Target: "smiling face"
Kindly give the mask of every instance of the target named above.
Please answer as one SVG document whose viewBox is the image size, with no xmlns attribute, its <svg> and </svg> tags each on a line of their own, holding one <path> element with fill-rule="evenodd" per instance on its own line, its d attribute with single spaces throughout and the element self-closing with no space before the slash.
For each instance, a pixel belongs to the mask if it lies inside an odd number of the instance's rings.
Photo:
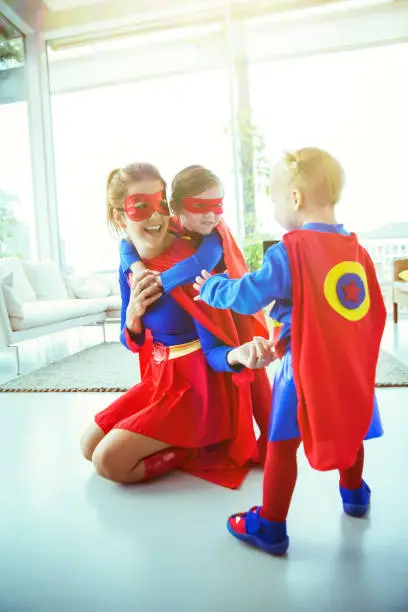
<svg viewBox="0 0 408 612">
<path fill-rule="evenodd" d="M 138 221 L 131 220 L 124 212 L 115 211 L 120 217 L 120 224 L 125 231 L 129 239 L 133 243 L 141 257 L 152 257 L 161 252 L 166 246 L 168 239 L 169 216 L 154 210 L 151 216 L 145 219 Z M 128 189 L 128 196 L 135 194 L 155 194 L 163 190 L 163 185 L 161 181 L 157 179 L 147 179 L 130 183 Z M 135 208 L 144 209 L 149 205 L 141 201 L 135 204 Z"/>
<path fill-rule="evenodd" d="M 211 233 L 218 224 L 222 213 L 222 202 L 215 202 L 223 197 L 224 193 L 223 185 L 218 176 L 208 169 L 200 165 L 192 165 L 185 168 L 176 174 L 172 182 L 171 197 L 171 206 L 176 216 L 180 218 L 182 224 L 188 231 L 203 235 L 207 235 Z M 203 204 L 199 205 L 202 199 Z M 184 200 L 190 200 L 188 203 Z"/>
<path fill-rule="evenodd" d="M 188 230 L 205 236 L 210 234 L 218 224 L 221 216 L 212 211 L 200 212 L 203 207 L 198 201 L 194 206 L 195 210 L 194 212 L 183 209 L 180 212 L 180 217 L 184 227 Z M 194 196 L 194 198 L 203 200 L 221 198 L 223 195 L 223 188 L 219 185 L 213 185 L 204 191 Z"/>
</svg>

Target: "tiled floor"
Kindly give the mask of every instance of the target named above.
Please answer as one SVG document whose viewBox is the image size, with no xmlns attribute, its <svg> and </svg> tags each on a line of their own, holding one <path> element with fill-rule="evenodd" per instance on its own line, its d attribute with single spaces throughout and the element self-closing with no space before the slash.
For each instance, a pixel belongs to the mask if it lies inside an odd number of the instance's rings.
<svg viewBox="0 0 408 612">
<path fill-rule="evenodd" d="M 287 559 L 275 559 L 235 542 L 224 529 L 228 513 L 243 510 L 260 501 L 262 472 L 252 471 L 240 491 L 232 492 L 179 473 L 147 486 L 121 487 L 100 479 L 80 456 L 77 443 L 81 432 L 95 413 L 117 396 L 113 394 L 0 394 L 0 413 L 3 435 L 0 450 L 2 489 L 0 512 L 0 612 L 109 612 L 139 610 L 145 612 L 329 612 L 406 612 L 408 608 L 408 500 L 407 473 L 408 389 L 385 389 L 378 392 L 386 434 L 383 439 L 366 444 L 366 478 L 374 491 L 370 518 L 356 521 L 341 514 L 336 473 L 320 474 L 309 469 L 300 451 L 299 480 L 289 517 L 291 545 Z M 395 341 L 392 329 L 387 330 L 384 346 L 408 361 L 408 322 L 403 321 Z M 98 330 L 90 330 L 82 340 L 82 345 L 99 341 Z M 26 349 L 25 369 L 32 368 L 35 351 Z M 38 348 L 37 363 L 48 352 Z M 79 340 L 70 338 L 72 346 Z"/>
</svg>

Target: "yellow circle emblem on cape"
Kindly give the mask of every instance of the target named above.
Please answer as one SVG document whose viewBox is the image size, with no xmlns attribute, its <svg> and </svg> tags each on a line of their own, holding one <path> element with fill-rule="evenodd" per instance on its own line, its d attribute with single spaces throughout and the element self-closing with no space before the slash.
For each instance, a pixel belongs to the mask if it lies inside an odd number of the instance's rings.
<svg viewBox="0 0 408 612">
<path fill-rule="evenodd" d="M 370 298 L 366 273 L 363 267 L 360 263 L 353 261 L 344 261 L 334 266 L 327 274 L 324 284 L 324 294 L 330 306 L 342 317 L 350 321 L 358 321 L 365 317 L 370 308 Z"/>
</svg>

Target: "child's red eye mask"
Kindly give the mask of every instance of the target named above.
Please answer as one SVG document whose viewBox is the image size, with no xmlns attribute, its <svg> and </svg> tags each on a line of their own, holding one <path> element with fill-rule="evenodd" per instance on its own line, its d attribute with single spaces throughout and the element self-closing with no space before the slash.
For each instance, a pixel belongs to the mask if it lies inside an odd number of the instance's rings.
<svg viewBox="0 0 408 612">
<path fill-rule="evenodd" d="M 167 203 L 163 198 L 163 193 L 160 191 L 153 194 L 132 194 L 125 199 L 124 206 L 125 213 L 130 220 L 135 221 L 141 221 L 150 218 L 153 214 L 156 211 L 163 215 L 169 216 L 170 214 L 169 208 Z"/>
<path fill-rule="evenodd" d="M 223 198 L 206 199 L 202 198 L 190 197 L 183 197 L 181 201 L 183 208 L 188 211 L 195 214 L 204 214 L 209 212 L 213 212 L 218 215 L 223 215 Z"/>
</svg>

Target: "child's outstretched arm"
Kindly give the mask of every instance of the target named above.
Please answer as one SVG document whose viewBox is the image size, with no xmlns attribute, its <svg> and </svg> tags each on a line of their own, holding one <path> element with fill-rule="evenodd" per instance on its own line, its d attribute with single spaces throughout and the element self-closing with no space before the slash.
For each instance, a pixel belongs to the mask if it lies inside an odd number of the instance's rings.
<svg viewBox="0 0 408 612">
<path fill-rule="evenodd" d="M 164 272 L 159 277 L 165 293 L 171 292 L 174 288 L 178 286 L 192 283 L 197 275 L 204 269 L 213 270 L 221 259 L 223 255 L 221 239 L 217 232 L 213 232 L 209 235 L 204 237 L 201 245 L 193 255 L 179 262 L 172 267 Z M 130 270 L 137 276 L 145 269 L 145 267 L 132 243 L 122 239 L 120 246 L 120 252 L 121 266 L 124 273 Z"/>
<path fill-rule="evenodd" d="M 192 283 L 197 275 L 204 269 L 213 270 L 223 257 L 223 251 L 221 239 L 218 232 L 214 231 L 209 235 L 204 237 L 200 246 L 194 254 L 176 264 L 171 268 L 160 275 L 164 293 L 168 293 L 178 286 Z"/>
<path fill-rule="evenodd" d="M 247 274 L 238 280 L 231 280 L 225 274 L 210 276 L 204 270 L 201 277 L 197 277 L 195 287 L 199 294 L 199 298 L 214 308 L 223 309 L 231 309 L 242 314 L 253 314 L 277 299 L 291 299 L 292 289 L 289 259 L 285 248 L 282 242 L 269 249 L 265 255 L 262 267 L 255 272 Z"/>
</svg>

